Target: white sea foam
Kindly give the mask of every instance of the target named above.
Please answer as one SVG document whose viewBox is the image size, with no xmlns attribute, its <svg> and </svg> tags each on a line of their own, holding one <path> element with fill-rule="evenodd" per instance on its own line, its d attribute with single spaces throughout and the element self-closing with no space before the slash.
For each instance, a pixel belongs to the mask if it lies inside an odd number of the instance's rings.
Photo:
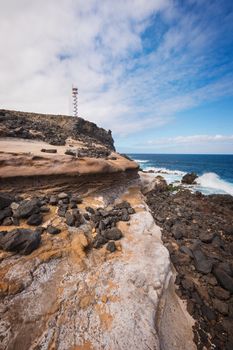
<svg viewBox="0 0 233 350">
<path fill-rule="evenodd" d="M 148 160 L 146 160 L 134 159 L 135 162 L 140 163 L 146 163 L 150 161 Z"/>
<path fill-rule="evenodd" d="M 187 186 L 190 190 L 199 191 L 206 195 L 211 194 L 218 193 L 223 194 L 225 193 L 233 195 L 233 184 L 223 180 L 215 173 L 206 173 L 196 179 L 197 185 Z M 146 171 L 152 170 L 155 175 L 161 175 L 164 177 L 168 184 L 173 183 L 181 183 L 181 178 L 187 173 L 177 170 L 170 170 L 165 168 L 149 167 L 148 166 L 143 169 Z"/>
<path fill-rule="evenodd" d="M 205 188 L 208 190 L 205 192 L 211 192 L 212 189 L 212 193 L 227 193 L 233 195 L 233 184 L 227 182 L 222 179 L 215 173 L 206 173 L 199 177 L 198 177 L 196 181 L 200 188 Z"/>
<path fill-rule="evenodd" d="M 151 170 L 155 172 L 156 173 L 172 175 L 177 175 L 182 176 L 186 174 L 187 173 L 177 170 L 171 170 L 164 168 L 151 167 L 147 167 L 143 169 L 146 171 L 150 171 Z"/>
</svg>

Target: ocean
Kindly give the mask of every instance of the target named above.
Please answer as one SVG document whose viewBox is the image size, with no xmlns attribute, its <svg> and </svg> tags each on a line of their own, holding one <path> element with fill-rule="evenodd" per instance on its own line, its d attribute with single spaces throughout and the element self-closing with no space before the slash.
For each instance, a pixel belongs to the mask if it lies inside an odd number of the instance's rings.
<svg viewBox="0 0 233 350">
<path fill-rule="evenodd" d="M 233 155 L 203 155 L 173 154 L 127 154 L 137 162 L 143 170 L 154 170 L 156 174 L 164 177 L 168 183 L 179 184 L 184 174 L 191 172 L 195 172 L 198 176 L 197 185 L 190 186 L 191 190 L 200 191 L 204 194 L 229 194 L 233 195 Z"/>
</svg>

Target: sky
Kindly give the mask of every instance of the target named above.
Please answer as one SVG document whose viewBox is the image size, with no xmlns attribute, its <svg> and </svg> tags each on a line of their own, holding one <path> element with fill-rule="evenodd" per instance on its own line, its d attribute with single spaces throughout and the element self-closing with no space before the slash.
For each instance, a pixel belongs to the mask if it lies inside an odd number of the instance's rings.
<svg viewBox="0 0 233 350">
<path fill-rule="evenodd" d="M 117 150 L 127 153 L 218 153 L 233 154 L 233 0 L 227 0 L 51 0 L 32 1 L 28 0 L 0 0 L 0 108 L 55 114 L 72 114 L 71 88 L 73 83 L 79 90 L 79 116 L 94 122 L 100 126 L 112 130 Z"/>
</svg>

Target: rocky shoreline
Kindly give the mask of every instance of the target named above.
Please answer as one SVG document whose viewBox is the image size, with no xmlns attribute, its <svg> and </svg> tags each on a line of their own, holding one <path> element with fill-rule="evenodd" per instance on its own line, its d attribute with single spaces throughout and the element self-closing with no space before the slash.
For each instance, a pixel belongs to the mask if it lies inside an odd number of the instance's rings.
<svg viewBox="0 0 233 350">
<path fill-rule="evenodd" d="M 161 229 L 155 222 L 146 203 L 144 194 L 155 187 L 164 192 L 167 187 L 166 182 L 159 179 L 140 181 L 137 163 L 126 156 L 115 152 L 111 133 L 83 119 L 64 116 L 51 116 L 11 111 L 0 110 L 0 251 L 0 348 L 6 350 L 56 349 L 61 350 L 73 349 L 86 350 L 96 349 L 117 350 L 144 350 L 148 349 L 159 350 L 195 350 L 192 328 L 194 321 L 174 290 L 174 279 L 168 251 L 161 240 Z"/>
<path fill-rule="evenodd" d="M 206 349 L 229 350 L 233 348 L 233 197 L 229 195 L 215 195 L 205 196 L 198 192 L 193 194 L 189 190 L 170 186 L 165 187 L 162 180 L 162 186 L 155 185 L 155 189 L 147 193 L 147 201 L 155 221 L 162 229 L 162 239 L 170 254 L 170 258 L 176 271 L 177 295 L 187 302 L 187 309 L 196 322 L 194 328 L 194 339 L 198 350 Z"/>
</svg>

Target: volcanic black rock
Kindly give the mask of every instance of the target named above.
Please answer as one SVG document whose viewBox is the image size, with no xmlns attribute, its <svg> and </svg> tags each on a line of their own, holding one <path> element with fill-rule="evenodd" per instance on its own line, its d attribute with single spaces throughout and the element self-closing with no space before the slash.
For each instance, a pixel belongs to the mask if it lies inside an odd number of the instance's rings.
<svg viewBox="0 0 233 350">
<path fill-rule="evenodd" d="M 118 240 L 122 238 L 123 237 L 122 233 L 119 229 L 114 227 L 114 228 L 109 229 L 105 231 L 102 233 L 105 238 L 109 240 Z"/>
<path fill-rule="evenodd" d="M 116 251 L 116 246 L 114 241 L 111 241 L 107 243 L 106 248 L 108 251 L 112 252 Z"/>
<path fill-rule="evenodd" d="M 191 185 L 195 183 L 195 181 L 197 178 L 198 177 L 197 174 L 196 174 L 192 172 L 192 173 L 185 174 L 182 179 L 182 183 L 185 184 Z"/>
<path fill-rule="evenodd" d="M 37 199 L 31 199 L 33 200 L 28 200 L 22 201 L 19 205 L 19 206 L 15 212 L 15 214 L 14 216 L 18 218 L 27 218 L 33 214 L 35 213 L 39 213 L 40 210 L 38 205 L 39 203 Z"/>
<path fill-rule="evenodd" d="M 38 226 L 39 225 L 43 222 L 43 215 L 39 213 L 37 214 L 32 214 L 27 221 L 27 224 L 30 225 Z"/>
<path fill-rule="evenodd" d="M 61 231 L 60 229 L 55 227 L 51 225 L 47 227 L 47 232 L 53 235 L 59 234 Z"/>
<path fill-rule="evenodd" d="M 10 205 L 13 201 L 14 200 L 10 197 L 5 195 L 0 195 L 0 210 L 1 210 L 9 206 L 10 206 Z"/>
<path fill-rule="evenodd" d="M 39 246 L 41 240 L 41 236 L 39 232 L 30 230 L 28 229 L 17 229 L 7 232 L 3 232 L 5 231 L 0 232 L 0 246 L 3 250 L 20 253 L 21 254 L 25 254 L 25 255 L 29 254 Z"/>
</svg>

